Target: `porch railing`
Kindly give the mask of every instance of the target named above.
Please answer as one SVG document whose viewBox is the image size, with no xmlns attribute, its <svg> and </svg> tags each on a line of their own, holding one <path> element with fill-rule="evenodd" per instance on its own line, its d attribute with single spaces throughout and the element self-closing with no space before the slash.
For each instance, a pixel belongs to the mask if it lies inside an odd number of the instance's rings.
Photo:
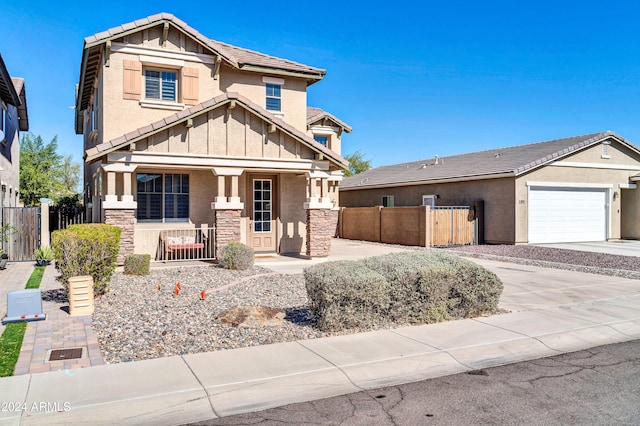
<svg viewBox="0 0 640 426">
<path fill-rule="evenodd" d="M 211 260 L 215 259 L 215 227 L 202 227 L 158 228 L 137 228 L 135 231 L 135 253 L 144 254 L 151 254 L 151 261 L 160 261 L 165 262 L 170 261 Z"/>
</svg>

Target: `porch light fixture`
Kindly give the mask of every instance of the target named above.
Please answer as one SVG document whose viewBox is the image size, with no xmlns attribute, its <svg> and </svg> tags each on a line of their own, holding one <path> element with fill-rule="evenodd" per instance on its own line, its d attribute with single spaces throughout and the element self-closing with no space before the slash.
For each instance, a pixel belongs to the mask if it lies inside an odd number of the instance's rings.
<svg viewBox="0 0 640 426">
<path fill-rule="evenodd" d="M 614 191 L 613 195 L 613 199 L 614 201 L 618 199 L 617 198 L 619 197 L 619 195 L 618 191 Z"/>
</svg>

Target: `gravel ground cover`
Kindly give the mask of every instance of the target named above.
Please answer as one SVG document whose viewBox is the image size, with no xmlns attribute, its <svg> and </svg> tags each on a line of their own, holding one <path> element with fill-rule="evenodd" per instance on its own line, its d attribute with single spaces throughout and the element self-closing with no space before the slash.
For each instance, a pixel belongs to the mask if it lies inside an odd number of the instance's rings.
<svg viewBox="0 0 640 426">
<path fill-rule="evenodd" d="M 478 245 L 476 246 L 465 246 L 447 249 L 452 252 L 465 256 L 500 260 L 524 264 L 608 275 L 625 277 L 635 279 L 640 279 L 640 257 L 616 255 L 600 253 L 526 245 Z"/>
<path fill-rule="evenodd" d="M 98 335 L 102 355 L 106 363 L 114 363 L 275 343 L 316 338 L 331 335 L 359 332 L 364 330 L 352 330 L 342 333 L 325 333 L 314 328 L 315 320 L 307 308 L 307 296 L 302 274 L 290 275 L 277 274 L 267 269 L 255 267 L 245 271 L 231 271 L 215 266 L 186 266 L 175 268 L 152 269 L 149 276 L 132 276 L 116 272 L 109 284 L 109 292 L 97 300 L 93 320 L 93 326 Z M 287 315 L 284 325 L 279 327 L 251 328 L 234 327 L 216 322 L 216 318 L 223 310 L 240 305 L 260 305 L 283 309 Z M 178 281 L 182 286 L 178 295 L 173 294 Z M 204 301 L 199 296 L 203 289 L 207 293 Z"/>
<path fill-rule="evenodd" d="M 132 276 L 116 272 L 109 284 L 110 292 L 97 300 L 93 320 L 93 326 L 98 335 L 103 358 L 109 364 L 169 356 L 316 338 L 406 325 L 398 324 L 330 333 L 316 330 L 314 317 L 307 309 L 308 304 L 303 275 L 282 275 L 258 266 L 245 271 L 231 271 L 210 265 L 206 266 L 178 266 L 174 268 L 153 269 L 149 276 Z M 463 256 L 485 258 L 519 263 L 640 279 L 640 258 L 533 246 L 485 245 L 461 247 L 447 250 Z M 216 318 L 223 310 L 240 305 L 260 305 L 283 309 L 287 316 L 283 327 L 239 328 L 217 322 Z M 177 282 L 182 285 L 179 295 L 173 294 Z M 208 294 L 203 301 L 199 293 L 204 290 Z"/>
</svg>

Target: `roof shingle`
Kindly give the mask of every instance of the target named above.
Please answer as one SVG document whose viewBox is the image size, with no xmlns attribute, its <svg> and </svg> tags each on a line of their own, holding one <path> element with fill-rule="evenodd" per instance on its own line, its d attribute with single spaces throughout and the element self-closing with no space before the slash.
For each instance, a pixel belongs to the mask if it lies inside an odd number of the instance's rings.
<svg viewBox="0 0 640 426">
<path fill-rule="evenodd" d="M 549 162 L 600 142 L 606 139 L 613 138 L 640 154 L 640 149 L 630 142 L 613 132 L 602 132 L 547 141 L 463 154 L 445 157 L 422 160 L 386 166 L 378 167 L 356 175 L 342 181 L 340 186 L 341 190 L 357 189 L 361 188 L 423 183 L 447 180 L 462 180 L 466 178 L 479 178 L 497 175 L 510 176 L 517 176 Z"/>
</svg>

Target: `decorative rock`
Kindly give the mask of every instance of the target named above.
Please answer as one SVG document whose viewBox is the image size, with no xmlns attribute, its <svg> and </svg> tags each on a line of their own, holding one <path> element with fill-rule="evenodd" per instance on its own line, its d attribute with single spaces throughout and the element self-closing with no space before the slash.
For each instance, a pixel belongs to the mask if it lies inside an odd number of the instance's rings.
<svg viewBox="0 0 640 426">
<path fill-rule="evenodd" d="M 261 327 L 268 327 L 283 326 L 285 315 L 284 310 L 261 306 L 248 305 L 250 306 L 237 306 L 222 312 L 217 319 L 223 323 L 238 327 L 254 328 Z"/>
</svg>

